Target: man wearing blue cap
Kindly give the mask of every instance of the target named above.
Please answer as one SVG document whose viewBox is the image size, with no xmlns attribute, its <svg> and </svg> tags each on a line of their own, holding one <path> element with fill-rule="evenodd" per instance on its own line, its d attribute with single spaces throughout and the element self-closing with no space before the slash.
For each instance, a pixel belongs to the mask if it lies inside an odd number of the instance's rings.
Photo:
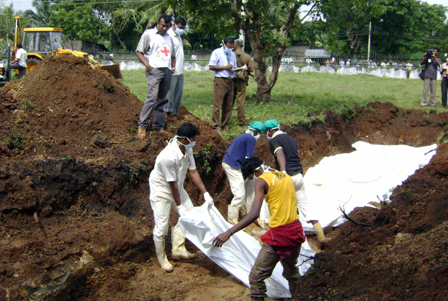
<svg viewBox="0 0 448 301">
<path fill-rule="evenodd" d="M 284 132 L 280 130 L 280 124 L 278 121 L 271 119 L 264 123 L 265 130 L 267 133 L 267 137 L 270 141 L 270 151 L 274 156 L 276 163 L 277 169 L 288 174 L 293 180 L 296 192 L 296 196 L 298 205 L 298 209 L 303 215 L 305 220 L 313 225 L 319 242 L 325 237 L 321 226 L 316 216 L 313 215 L 314 213 L 306 196 L 305 188 L 303 180 L 303 169 L 299 155 L 298 145 L 296 140 Z"/>
<path fill-rule="evenodd" d="M 228 208 L 228 222 L 232 224 L 238 223 L 239 213 L 241 209 L 243 213 L 248 213 L 251 209 L 253 198 L 254 181 L 252 180 L 244 181 L 241 171 L 241 165 L 245 158 L 253 157 L 256 142 L 264 128 L 263 122 L 257 121 L 253 121 L 250 125 L 246 133 L 241 134 L 234 139 L 226 151 L 222 164 L 224 170 L 230 183 L 230 187 L 233 195 L 234 196 Z"/>
</svg>

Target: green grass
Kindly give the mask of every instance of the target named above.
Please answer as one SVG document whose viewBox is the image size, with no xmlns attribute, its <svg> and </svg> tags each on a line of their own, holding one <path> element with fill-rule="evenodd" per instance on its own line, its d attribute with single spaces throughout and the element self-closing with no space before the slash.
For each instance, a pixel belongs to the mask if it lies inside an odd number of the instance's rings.
<svg viewBox="0 0 448 301">
<path fill-rule="evenodd" d="M 315 119 L 323 119 L 319 112 L 330 110 L 336 113 L 349 115 L 350 110 L 356 105 L 363 106 L 372 101 L 389 102 L 398 107 L 409 109 L 420 109 L 420 104 L 423 88 L 423 82 L 418 79 L 404 79 L 382 78 L 369 75 L 335 75 L 329 74 L 280 72 L 278 80 L 271 94 L 271 101 L 266 103 L 259 103 L 252 99 L 246 101 L 245 105 L 248 122 L 259 120 L 263 122 L 268 119 L 275 119 L 284 124 L 309 123 Z M 211 119 L 213 96 L 213 75 L 212 71 L 196 72 L 184 72 L 184 88 L 182 104 L 193 114 L 203 120 Z M 132 93 L 142 100 L 147 96 L 146 78 L 143 70 L 131 71 L 123 70 L 123 84 L 129 86 Z M 244 129 L 238 126 L 237 121 L 235 104 L 230 123 L 231 134 L 226 138 L 240 134 Z M 252 96 L 256 90 L 256 82 L 251 78 L 245 95 Z M 440 81 L 438 81 L 437 100 L 440 104 Z"/>
</svg>

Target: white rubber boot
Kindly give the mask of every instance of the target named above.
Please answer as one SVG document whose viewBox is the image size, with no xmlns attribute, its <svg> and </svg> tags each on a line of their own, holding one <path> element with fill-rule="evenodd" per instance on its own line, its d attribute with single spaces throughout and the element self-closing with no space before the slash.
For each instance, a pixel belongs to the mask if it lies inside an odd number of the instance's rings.
<svg viewBox="0 0 448 301">
<path fill-rule="evenodd" d="M 238 223 L 239 213 L 240 209 L 239 207 L 235 207 L 230 205 L 228 205 L 228 221 L 229 223 L 234 225 Z"/>
<path fill-rule="evenodd" d="M 162 269 L 169 273 L 173 272 L 173 267 L 169 261 L 168 260 L 165 251 L 165 240 L 164 238 L 160 239 L 155 237 L 153 237 L 154 242 L 157 256 L 160 265 Z"/>
<path fill-rule="evenodd" d="M 188 259 L 192 259 L 196 257 L 196 254 L 189 253 L 186 249 L 185 246 L 185 237 L 180 228 L 177 224 L 176 226 L 172 227 L 172 257 L 177 259 L 180 258 Z"/>
<path fill-rule="evenodd" d="M 324 239 L 325 238 L 323 230 L 320 224 L 321 223 L 317 223 L 313 224 L 313 227 L 316 233 L 317 239 L 320 242 L 322 242 Z"/>
</svg>

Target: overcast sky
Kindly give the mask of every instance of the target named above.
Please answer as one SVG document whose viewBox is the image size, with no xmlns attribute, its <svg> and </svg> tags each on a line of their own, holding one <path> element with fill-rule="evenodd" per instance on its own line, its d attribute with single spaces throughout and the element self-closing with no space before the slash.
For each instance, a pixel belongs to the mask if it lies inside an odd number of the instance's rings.
<svg viewBox="0 0 448 301">
<path fill-rule="evenodd" d="M 14 9 L 15 10 L 25 10 L 34 8 L 31 6 L 32 0 L 4 0 L 5 4 L 8 4 L 13 3 Z M 429 3 L 430 4 L 439 4 L 443 5 L 448 6 L 448 0 L 424 0 L 424 1 Z"/>
</svg>

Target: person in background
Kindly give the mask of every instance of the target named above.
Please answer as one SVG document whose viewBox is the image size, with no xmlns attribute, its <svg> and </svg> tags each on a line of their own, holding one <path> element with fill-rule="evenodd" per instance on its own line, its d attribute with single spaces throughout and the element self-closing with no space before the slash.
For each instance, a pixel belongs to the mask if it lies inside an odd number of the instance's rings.
<svg viewBox="0 0 448 301">
<path fill-rule="evenodd" d="M 256 220 L 260 214 L 261 205 L 264 197 L 269 207 L 269 222 L 270 230 L 260 237 L 263 243 L 249 275 L 250 290 L 251 300 L 264 300 L 267 290 L 264 280 L 270 277 L 279 260 L 283 267 L 283 277 L 287 279 L 291 295 L 295 292 L 300 275 L 297 266 L 302 243 L 306 240 L 301 223 L 298 218 L 294 184 L 292 178 L 285 173 L 274 170 L 267 166 L 257 157 L 244 159 L 242 166 L 242 174 L 244 179 L 250 179 L 257 178 L 255 185 L 255 197 L 252 209 L 245 218 L 225 232 L 216 237 L 212 243 L 217 247 L 221 247 L 230 237 Z"/>
<path fill-rule="evenodd" d="M 436 106 L 436 97 L 437 75 L 437 69 L 440 65 L 440 61 L 437 57 L 439 51 L 440 50 L 436 47 L 425 53 L 425 57 L 421 60 L 420 65 L 425 65 L 424 70 L 425 70 L 424 77 L 424 84 L 423 95 L 421 101 L 421 107 L 428 106 Z M 431 91 L 430 99 L 428 103 L 428 98 L 429 90 Z"/>
<path fill-rule="evenodd" d="M 21 78 L 26 75 L 27 61 L 27 54 L 26 50 L 23 49 L 22 43 L 17 43 L 17 47 L 16 58 L 10 64 L 11 69 L 17 69 L 19 73 L 19 78 Z"/>
<path fill-rule="evenodd" d="M 230 183 L 230 186 L 233 196 L 231 203 L 228 207 L 228 222 L 232 224 L 238 223 L 239 214 L 241 210 L 244 215 L 250 211 L 253 198 L 253 191 L 254 185 L 253 181 L 244 181 L 241 171 L 241 165 L 245 158 L 252 157 L 254 153 L 256 142 L 264 130 L 264 126 L 262 122 L 258 121 L 254 121 L 250 125 L 246 133 L 241 134 L 234 139 L 228 148 L 223 159 L 222 166 Z"/>
<path fill-rule="evenodd" d="M 312 224 L 317 235 L 318 241 L 322 241 L 324 238 L 323 230 L 318 220 L 312 207 L 307 198 L 303 178 L 303 169 L 299 155 L 297 141 L 286 133 L 280 130 L 280 125 L 278 121 L 272 119 L 265 122 L 264 125 L 267 132 L 267 136 L 270 141 L 270 150 L 276 160 L 277 169 L 290 175 L 293 180 L 295 188 L 298 206 L 298 210 L 302 213 L 304 218 L 307 222 Z"/>
<path fill-rule="evenodd" d="M 230 37 L 226 37 L 223 41 L 223 45 L 212 52 L 209 63 L 209 70 L 214 71 L 214 92 L 213 101 L 212 128 L 220 134 L 222 130 L 230 132 L 228 125 L 230 120 L 233 106 L 233 98 L 234 90 L 233 81 L 234 73 L 233 69 L 237 66 L 236 56 L 233 52 L 234 44 L 234 39 Z M 220 115 L 220 109 L 221 111 L 221 120 L 219 119 Z"/>
<path fill-rule="evenodd" d="M 164 110 L 168 116 L 172 114 L 176 116 L 179 114 L 179 110 L 181 103 L 183 90 L 184 80 L 183 70 L 184 66 L 184 55 L 183 44 L 181 36 L 185 31 L 186 25 L 186 20 L 182 17 L 176 17 L 173 26 L 168 30 L 168 34 L 172 39 L 174 48 L 174 52 L 176 57 L 176 63 L 175 70 L 172 76 L 170 92 L 168 102 L 165 106 Z"/>
<path fill-rule="evenodd" d="M 167 258 L 165 251 L 165 236 L 167 235 L 171 208 L 173 208 L 181 217 L 194 207 L 183 185 L 188 171 L 191 180 L 203 195 L 205 201 L 209 206 L 213 205 L 213 200 L 204 185 L 196 168 L 192 149 L 196 142 L 196 138 L 200 133 L 197 127 L 191 123 L 184 123 L 177 129 L 177 134 L 157 156 L 154 167 L 149 177 L 150 197 L 150 202 L 154 215 L 154 223 L 153 238 L 157 256 L 161 268 L 168 272 L 173 272 L 173 267 Z M 177 223 L 172 229 L 172 258 L 193 259 L 196 255 L 188 252 L 185 247 L 185 237 Z"/>
<path fill-rule="evenodd" d="M 154 114 L 152 127 L 157 131 L 164 130 L 165 120 L 164 106 L 168 101 L 169 92 L 171 87 L 171 79 L 176 63 L 173 44 L 171 37 L 167 34 L 167 30 L 171 27 L 171 17 L 163 13 L 158 20 L 156 27 L 145 30 L 140 39 L 136 51 L 136 55 L 141 63 L 145 66 L 145 71 L 148 87 L 148 94 L 144 101 L 139 120 L 138 134 L 138 138 L 143 139 L 146 135 L 146 128 L 150 121 L 151 116 Z"/>
<path fill-rule="evenodd" d="M 241 67 L 246 66 L 248 70 L 243 70 L 235 71 L 235 77 L 233 78 L 234 90 L 234 102 L 237 101 L 237 112 L 238 122 L 239 126 L 246 126 L 250 125 L 246 123 L 245 110 L 246 88 L 248 84 L 249 77 L 254 70 L 254 64 L 250 56 L 243 51 L 243 40 L 239 39 L 235 41 L 235 46 L 234 46 L 237 62 L 237 68 Z"/>
<path fill-rule="evenodd" d="M 441 100 L 443 108 L 446 108 L 447 106 L 447 98 L 448 78 L 448 53 L 445 53 L 446 62 L 441 65 L 440 71 L 442 76 L 442 80 L 441 87 L 442 93 Z"/>
</svg>

